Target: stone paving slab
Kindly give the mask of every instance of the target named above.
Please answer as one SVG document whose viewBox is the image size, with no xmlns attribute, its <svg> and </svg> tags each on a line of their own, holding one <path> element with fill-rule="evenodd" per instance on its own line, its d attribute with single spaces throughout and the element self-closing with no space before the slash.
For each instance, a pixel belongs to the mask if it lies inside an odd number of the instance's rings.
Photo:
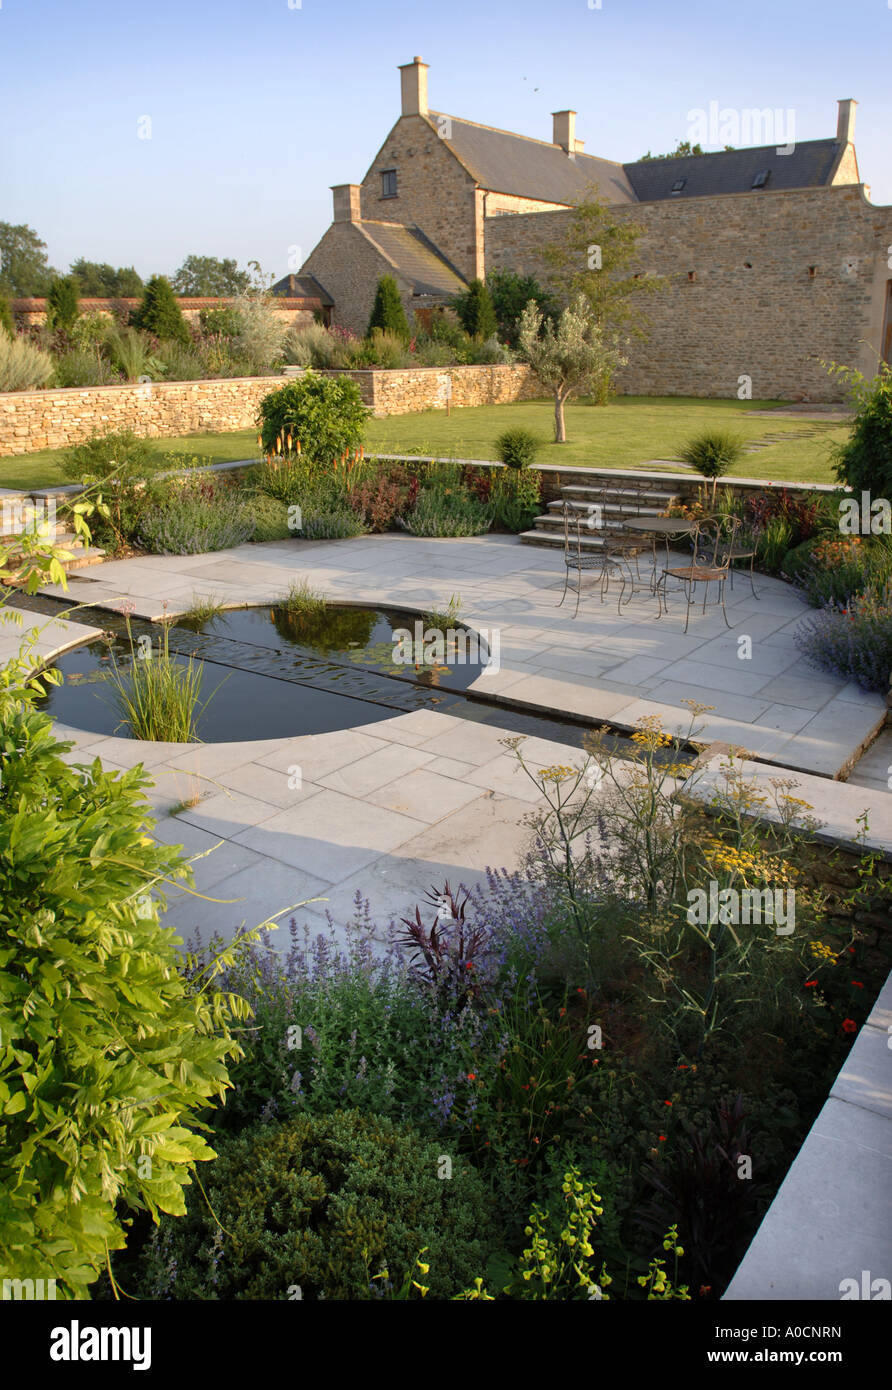
<svg viewBox="0 0 892 1390">
<path fill-rule="evenodd" d="M 816 833 L 819 840 L 857 851 L 864 849 L 875 850 L 892 859 L 892 792 L 805 774 L 797 774 L 789 779 L 793 785 L 786 791 L 809 804 L 809 814 L 823 824 Z M 726 786 L 725 771 L 731 761 L 727 751 L 706 752 L 697 769 L 695 780 L 685 786 L 685 794 L 708 803 L 716 794 L 721 795 Z M 760 817 L 777 823 L 780 817 L 775 807 L 775 796 L 772 784 L 780 778 L 776 767 L 751 761 L 735 759 L 734 764 L 746 782 L 752 782 L 766 803 L 760 807 Z M 864 811 L 868 817 L 868 833 L 860 840 L 855 840 L 859 833 L 858 819 Z"/>
</svg>

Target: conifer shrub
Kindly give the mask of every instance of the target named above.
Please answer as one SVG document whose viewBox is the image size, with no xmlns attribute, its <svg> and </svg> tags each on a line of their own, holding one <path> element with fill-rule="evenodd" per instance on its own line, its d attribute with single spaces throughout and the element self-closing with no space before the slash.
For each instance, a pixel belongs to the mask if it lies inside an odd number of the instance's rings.
<svg viewBox="0 0 892 1390">
<path fill-rule="evenodd" d="M 154 275 L 147 283 L 140 303 L 132 318 L 133 326 L 152 334 L 161 340 L 171 340 L 181 342 L 185 347 L 191 341 L 189 330 L 169 281 L 164 276 Z"/>
<path fill-rule="evenodd" d="M 410 330 L 396 280 L 391 276 L 382 276 L 378 283 L 374 302 L 370 317 L 366 336 L 370 338 L 376 328 L 386 333 L 395 335 L 406 344 L 410 338 Z"/>
</svg>

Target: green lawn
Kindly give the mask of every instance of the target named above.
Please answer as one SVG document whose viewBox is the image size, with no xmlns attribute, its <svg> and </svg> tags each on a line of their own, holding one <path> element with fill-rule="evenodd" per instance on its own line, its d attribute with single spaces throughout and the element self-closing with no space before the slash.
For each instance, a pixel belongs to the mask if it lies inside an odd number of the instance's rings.
<svg viewBox="0 0 892 1390">
<path fill-rule="evenodd" d="M 833 482 L 829 451 L 846 437 L 847 427 L 843 422 L 752 414 L 783 402 L 744 402 L 726 399 L 619 397 L 603 408 L 573 401 L 566 409 L 568 443 L 553 445 L 553 407 L 548 400 L 453 410 L 448 418 L 442 409 L 369 421 L 367 447 L 380 452 L 429 454 L 443 457 L 495 459 L 494 440 L 508 426 L 524 426 L 546 441 L 537 461 L 542 464 L 628 468 L 651 459 L 673 459 L 684 440 L 708 427 L 734 430 L 750 444 L 778 436 L 756 452 L 746 454 L 733 471 L 737 476 L 786 481 Z M 206 434 L 156 440 L 152 443 L 159 465 L 168 453 L 187 454 L 211 463 L 256 457 L 256 429 L 227 434 Z M 0 487 L 40 486 L 66 481 L 60 467 L 61 450 L 0 459 Z"/>
<path fill-rule="evenodd" d="M 683 442 L 707 427 L 733 431 L 749 443 L 765 440 L 767 435 L 783 438 L 741 458 L 732 475 L 790 481 L 833 482 L 829 451 L 849 433 L 844 422 L 756 415 L 752 411 L 769 409 L 784 402 L 621 397 L 602 408 L 576 401 L 565 409 L 567 444 L 553 444 L 553 406 L 548 400 L 454 410 L 448 418 L 442 409 L 372 421 L 367 432 L 369 446 L 386 453 L 415 452 L 440 456 L 495 459 L 494 439 L 505 428 L 523 426 L 547 441 L 538 458 L 539 464 L 628 468 L 652 459 L 673 460 Z"/>
</svg>

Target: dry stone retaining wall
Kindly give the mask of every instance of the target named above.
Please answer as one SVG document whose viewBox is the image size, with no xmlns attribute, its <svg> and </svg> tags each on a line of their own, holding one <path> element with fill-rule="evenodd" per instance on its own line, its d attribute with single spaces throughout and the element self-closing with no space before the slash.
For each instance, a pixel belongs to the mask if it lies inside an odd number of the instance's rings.
<svg viewBox="0 0 892 1390">
<path fill-rule="evenodd" d="M 161 437 L 201 432 L 230 432 L 254 427 L 260 399 L 284 382 L 280 375 L 260 378 L 120 385 L 0 394 L 0 456 L 18 455 L 77 444 L 98 433 L 129 429 L 142 436 Z M 346 372 L 358 384 L 363 399 L 377 417 L 429 409 L 503 403 L 542 396 L 542 389 L 525 364 Z"/>
</svg>

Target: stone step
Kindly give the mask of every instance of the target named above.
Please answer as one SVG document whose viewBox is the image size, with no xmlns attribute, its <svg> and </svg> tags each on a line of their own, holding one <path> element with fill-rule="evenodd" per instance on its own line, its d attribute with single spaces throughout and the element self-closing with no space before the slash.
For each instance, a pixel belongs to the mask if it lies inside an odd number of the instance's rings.
<svg viewBox="0 0 892 1390">
<path fill-rule="evenodd" d="M 91 547 L 82 547 L 74 551 L 71 560 L 62 562 L 64 569 L 68 572 L 102 563 L 106 557 L 106 552 L 102 548 L 90 546 Z"/>
<path fill-rule="evenodd" d="M 668 484 L 662 488 L 641 488 L 606 485 L 573 484 L 562 485 L 561 494 L 569 499 L 590 500 L 597 500 L 598 497 L 633 498 L 652 503 L 661 503 L 667 498 L 676 498 L 678 494 L 674 484 Z"/>
<path fill-rule="evenodd" d="M 518 534 L 522 543 L 531 544 L 562 550 L 564 545 L 563 531 L 554 530 L 552 532 L 534 529 Z M 581 548 L 587 550 L 601 550 L 605 544 L 605 538 L 601 536 L 583 534 L 580 538 Z M 576 545 L 574 536 L 572 544 Z"/>
<path fill-rule="evenodd" d="M 666 509 L 660 505 L 648 504 L 637 507 L 630 503 L 614 502 L 588 502 L 566 499 L 566 503 L 573 512 L 585 517 L 593 508 L 600 508 L 602 516 L 613 516 L 617 518 L 632 518 L 638 516 L 647 516 L 656 517 L 661 516 Z M 548 503 L 549 513 L 562 514 L 565 501 L 557 500 Z"/>
<path fill-rule="evenodd" d="M 625 524 L 625 518 L 602 516 L 600 526 L 586 526 L 584 519 L 581 529 L 585 532 L 608 531 L 618 536 L 628 533 Z M 560 531 L 563 536 L 564 525 L 562 515 L 552 513 L 535 517 L 535 527 L 549 533 Z M 586 513 L 581 513 L 582 518 L 586 518 Z M 575 525 L 572 530 L 575 534 Z"/>
</svg>

